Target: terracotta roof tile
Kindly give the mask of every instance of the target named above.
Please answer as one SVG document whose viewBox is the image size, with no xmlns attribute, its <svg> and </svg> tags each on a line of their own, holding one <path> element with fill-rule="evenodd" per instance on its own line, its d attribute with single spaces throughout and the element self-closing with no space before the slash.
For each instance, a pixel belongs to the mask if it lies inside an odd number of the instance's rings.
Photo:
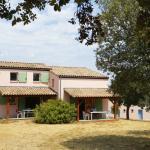
<svg viewBox="0 0 150 150">
<path fill-rule="evenodd" d="M 4 96 L 9 95 L 19 95 L 17 96 L 22 95 L 56 95 L 56 93 L 49 88 L 46 88 L 42 87 L 44 88 L 38 87 L 13 87 L 9 86 L 11 87 L 0 87 L 0 95 Z"/>
<path fill-rule="evenodd" d="M 114 95 L 113 93 L 108 91 L 108 89 L 100 88 L 66 88 L 65 91 L 66 92 L 71 96 L 74 97 L 117 97 L 119 96 L 114 96 Z"/>
<path fill-rule="evenodd" d="M 98 72 L 91 70 L 85 67 L 66 67 L 52 66 L 51 68 L 53 69 L 51 70 L 52 72 L 60 77 L 74 77 L 78 78 L 76 77 L 92 78 L 107 78 L 105 79 L 109 78 L 103 75 Z"/>
<path fill-rule="evenodd" d="M 42 63 L 30 63 L 18 62 L 14 62 L 0 61 L 0 68 L 13 68 L 28 69 L 44 69 L 48 70 L 51 68 Z"/>
</svg>

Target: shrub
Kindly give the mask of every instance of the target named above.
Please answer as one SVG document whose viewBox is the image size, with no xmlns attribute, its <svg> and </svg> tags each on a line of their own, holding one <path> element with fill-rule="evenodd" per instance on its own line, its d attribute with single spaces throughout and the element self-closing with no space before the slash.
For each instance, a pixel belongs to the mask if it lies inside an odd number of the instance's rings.
<svg viewBox="0 0 150 150">
<path fill-rule="evenodd" d="M 75 105 L 71 104 L 68 103 L 60 100 L 47 100 L 49 101 L 39 104 L 41 105 L 36 106 L 34 113 L 35 111 L 35 122 L 40 123 L 53 124 L 68 123 L 74 121 L 76 117 L 76 110 Z"/>
</svg>

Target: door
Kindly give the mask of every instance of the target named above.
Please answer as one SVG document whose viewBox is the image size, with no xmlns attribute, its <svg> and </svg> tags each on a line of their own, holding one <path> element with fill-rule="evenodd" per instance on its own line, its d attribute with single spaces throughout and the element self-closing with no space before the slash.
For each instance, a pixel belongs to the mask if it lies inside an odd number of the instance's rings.
<svg viewBox="0 0 150 150">
<path fill-rule="evenodd" d="M 143 111 L 144 110 L 140 109 L 138 111 L 138 118 L 139 120 L 143 120 Z"/>
<path fill-rule="evenodd" d="M 85 100 L 83 99 L 79 101 L 79 117 L 81 121 L 83 118 L 83 111 L 85 111 Z"/>
<path fill-rule="evenodd" d="M 34 96 L 36 97 L 26 97 L 25 100 L 25 108 L 27 108 L 34 109 L 36 106 L 37 105 L 41 104 L 40 103 L 40 97 L 36 96 L 38 97 Z"/>
</svg>

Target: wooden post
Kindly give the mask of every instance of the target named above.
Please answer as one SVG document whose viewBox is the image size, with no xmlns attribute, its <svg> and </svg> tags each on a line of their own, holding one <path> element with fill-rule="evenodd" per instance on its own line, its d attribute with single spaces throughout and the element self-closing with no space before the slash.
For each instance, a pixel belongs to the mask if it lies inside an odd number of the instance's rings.
<svg viewBox="0 0 150 150">
<path fill-rule="evenodd" d="M 6 117 L 8 120 L 10 112 L 10 108 L 9 97 L 7 95 L 6 100 L 7 101 L 6 108 Z"/>
<path fill-rule="evenodd" d="M 80 118 L 79 117 L 79 99 L 77 99 L 77 120 L 78 122 Z"/>
<path fill-rule="evenodd" d="M 18 101 L 18 97 L 19 96 L 15 97 L 16 105 L 17 109 L 16 107 L 16 113 L 18 113 L 19 109 Z"/>
</svg>

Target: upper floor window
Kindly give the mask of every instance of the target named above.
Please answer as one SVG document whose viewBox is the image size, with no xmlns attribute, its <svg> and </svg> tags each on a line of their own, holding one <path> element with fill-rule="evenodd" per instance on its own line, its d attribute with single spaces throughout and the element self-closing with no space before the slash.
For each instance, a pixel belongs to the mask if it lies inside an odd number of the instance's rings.
<svg viewBox="0 0 150 150">
<path fill-rule="evenodd" d="M 10 81 L 13 81 L 21 83 L 26 83 L 27 81 L 27 72 L 10 72 Z"/>
<path fill-rule="evenodd" d="M 40 73 L 33 73 L 33 81 L 40 81 Z"/>
<path fill-rule="evenodd" d="M 11 72 L 10 75 L 10 80 L 13 81 L 18 81 L 18 73 L 16 72 Z"/>
</svg>

